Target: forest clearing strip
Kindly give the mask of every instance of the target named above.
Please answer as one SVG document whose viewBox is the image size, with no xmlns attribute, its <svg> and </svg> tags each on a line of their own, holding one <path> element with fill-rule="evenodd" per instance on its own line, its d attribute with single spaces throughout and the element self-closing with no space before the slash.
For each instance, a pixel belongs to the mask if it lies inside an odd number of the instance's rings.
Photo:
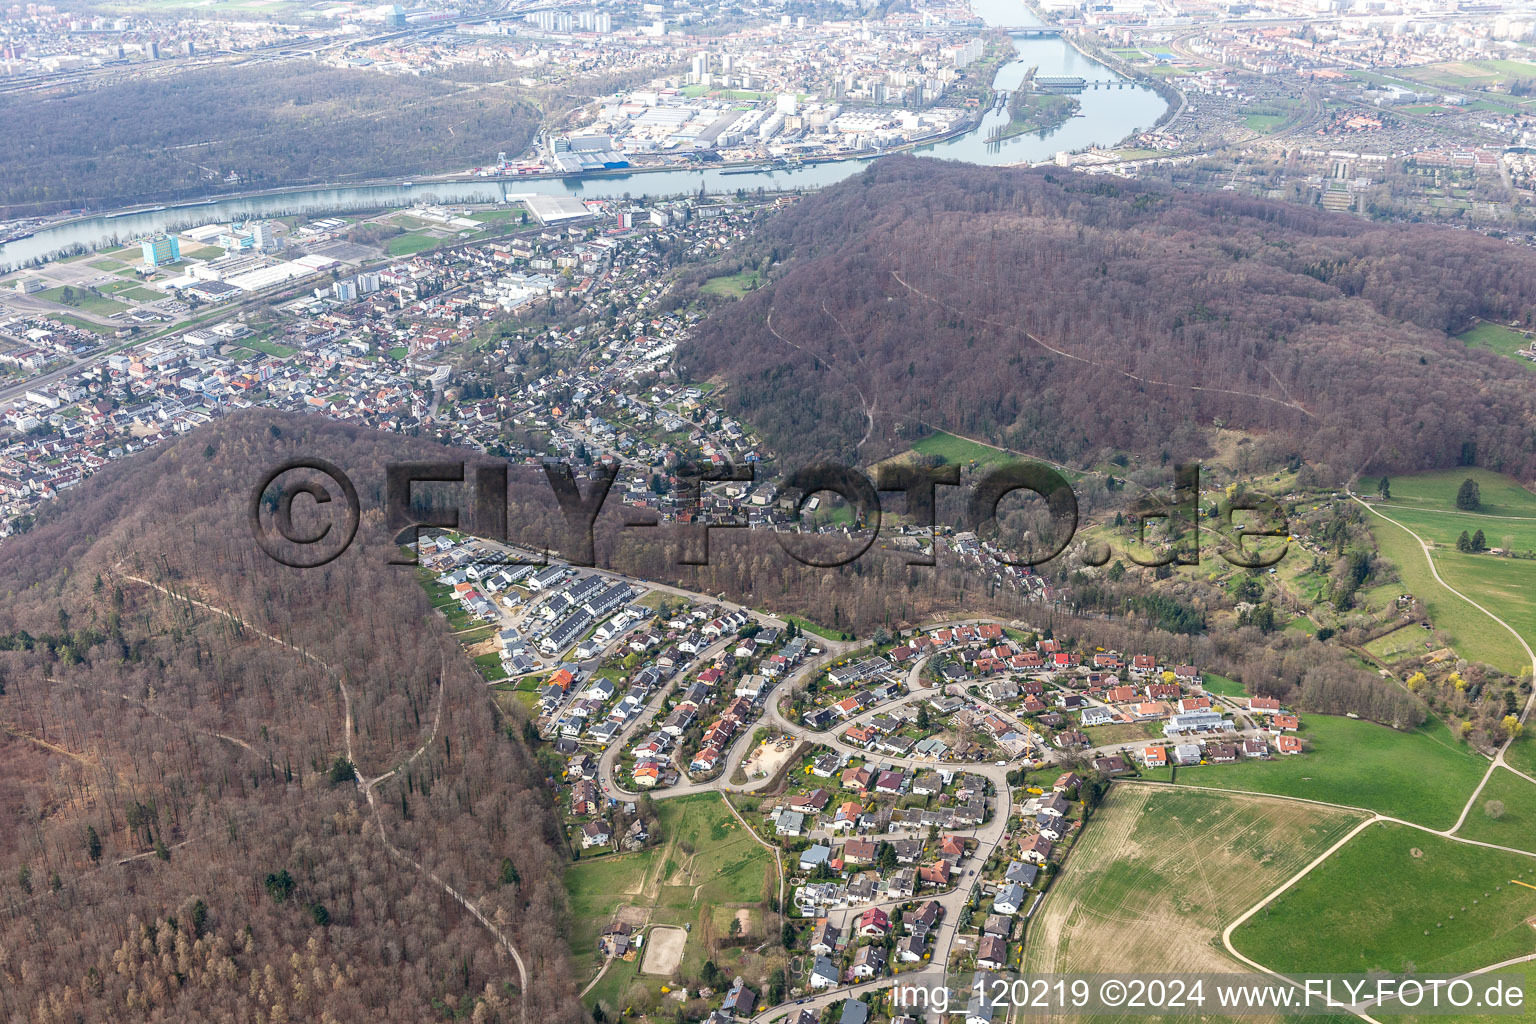
<svg viewBox="0 0 1536 1024">
<path fill-rule="evenodd" d="M 337 682 L 344 704 L 346 758 L 351 765 L 355 780 L 362 790 L 378 828 L 380 840 L 388 852 L 434 882 L 446 893 L 474 916 L 512 957 L 520 978 L 519 1003 L 523 1020 L 526 1024 L 528 975 L 525 965 L 516 948 L 500 929 L 466 897 L 430 870 L 395 846 L 388 837 L 378 806 L 372 783 L 361 774 L 353 755 L 352 741 L 354 722 L 350 693 L 346 685 L 343 674 L 305 650 L 275 635 L 248 624 L 235 614 L 187 595 L 178 595 L 164 587 L 141 577 L 124 574 L 125 578 L 155 590 L 173 599 L 179 599 L 223 617 L 243 629 L 250 629 L 254 634 L 300 654 L 303 658 L 333 674 Z"/>
<path fill-rule="evenodd" d="M 1141 384 L 1205 393 L 1222 394 L 1258 400 L 1294 410 L 1312 419 L 1316 418 L 1312 412 L 1294 401 L 1284 401 L 1271 396 L 1230 389 L 1172 382 L 1143 377 L 1121 368 L 1102 363 L 1052 346 L 1031 333 L 1017 326 L 978 316 L 978 320 L 995 328 L 1014 331 L 1046 350 L 1061 357 L 1115 373 Z M 891 270 L 892 277 L 911 292 L 953 313 L 963 316 L 970 315 L 925 292 L 904 280 L 898 271 Z"/>
</svg>

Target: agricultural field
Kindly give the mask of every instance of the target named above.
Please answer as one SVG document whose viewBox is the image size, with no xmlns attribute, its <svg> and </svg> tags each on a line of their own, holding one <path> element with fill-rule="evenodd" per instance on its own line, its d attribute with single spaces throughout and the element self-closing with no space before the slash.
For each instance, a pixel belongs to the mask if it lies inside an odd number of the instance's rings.
<svg viewBox="0 0 1536 1024">
<path fill-rule="evenodd" d="M 1461 837 L 1536 853 L 1536 785 L 1513 772 L 1501 768 L 1495 771 L 1470 811 L 1465 822 L 1456 834 Z"/>
<path fill-rule="evenodd" d="M 1510 879 L 1536 882 L 1536 858 L 1461 843 L 1402 825 L 1381 822 L 1368 828 L 1233 933 L 1232 943 L 1241 953 L 1274 970 L 1321 972 L 1464 972 L 1536 951 L 1536 934 L 1526 920 L 1536 913 L 1536 890 L 1511 884 Z"/>
<path fill-rule="evenodd" d="M 774 858 L 731 813 L 719 795 L 711 793 L 656 802 L 661 844 L 641 852 L 598 856 L 588 854 L 572 864 L 566 875 L 572 922 L 571 941 L 576 970 L 584 985 L 601 965 L 596 943 L 604 928 L 619 915 L 633 925 L 669 925 L 689 928 L 679 972 L 692 977 L 706 959 L 714 959 L 725 975 L 762 976 L 772 965 L 768 957 L 728 942 L 731 919 L 744 919 L 748 936 L 777 936 L 777 918 L 765 917 L 765 899 L 778 884 Z M 638 962 L 615 962 L 588 995 L 589 1006 L 600 1000 L 619 1010 L 639 996 L 637 982 L 654 998 L 669 979 L 642 977 Z"/>
<path fill-rule="evenodd" d="M 1262 797 L 1185 792 L 1158 786 L 1116 783 L 1096 813 L 1026 935 L 1025 972 L 1117 972 L 1131 965 L 1146 973 L 1220 972 L 1240 969 L 1218 945 L 1223 928 L 1354 827 L 1363 817 L 1357 813 Z"/>
<path fill-rule="evenodd" d="M 1311 748 L 1303 755 L 1233 764 L 1149 770 L 1142 777 L 1227 790 L 1301 797 L 1369 809 L 1435 828 L 1450 828 L 1486 770 L 1488 762 L 1452 736 L 1437 718 L 1412 732 L 1400 732 L 1375 723 L 1339 717 L 1304 715 L 1300 734 Z"/>
</svg>

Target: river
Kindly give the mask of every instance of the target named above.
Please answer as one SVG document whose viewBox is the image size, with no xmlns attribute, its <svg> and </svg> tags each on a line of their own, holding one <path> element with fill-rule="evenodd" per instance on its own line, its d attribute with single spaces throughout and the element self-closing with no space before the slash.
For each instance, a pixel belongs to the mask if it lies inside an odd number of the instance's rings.
<svg viewBox="0 0 1536 1024">
<path fill-rule="evenodd" d="M 172 205 L 159 209 L 78 219 L 42 228 L 31 236 L 0 246 L 0 270 L 11 269 L 81 246 L 96 247 L 164 231 L 251 218 L 407 207 L 421 203 L 495 203 L 510 197 L 538 193 L 597 198 L 681 195 L 763 188 L 770 191 L 825 186 L 841 181 L 867 166 L 867 160 L 847 159 L 778 170 L 724 175 L 720 170 L 675 169 L 577 179 L 491 179 L 411 185 L 309 186 L 256 195 Z M 1114 145 L 1138 130 L 1150 128 L 1168 107 L 1152 89 L 1127 84 L 1086 90 L 1078 96 L 1081 113 L 1056 128 L 989 143 L 986 136 L 1008 121 L 1007 112 L 989 112 L 972 132 L 913 150 L 919 155 L 990 165 L 1039 161 L 1063 150 Z M 1042 75 L 1066 75 L 1121 82 L 1122 77 L 1057 38 L 1012 37 L 1018 57 L 1000 67 L 993 81 L 998 90 L 1016 89 L 1031 66 Z M 1040 24 L 1020 0 L 971 0 L 974 11 L 991 26 L 1020 27 Z"/>
</svg>

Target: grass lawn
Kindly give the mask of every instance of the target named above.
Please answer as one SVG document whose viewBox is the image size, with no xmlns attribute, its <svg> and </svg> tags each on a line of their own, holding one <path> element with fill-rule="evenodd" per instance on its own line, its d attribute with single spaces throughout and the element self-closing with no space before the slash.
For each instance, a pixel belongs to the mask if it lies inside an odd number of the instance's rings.
<svg viewBox="0 0 1536 1024">
<path fill-rule="evenodd" d="M 1485 662 L 1510 673 L 1518 673 L 1529 667 L 1522 649 L 1514 637 L 1483 613 L 1449 591 L 1434 579 L 1421 547 L 1406 530 L 1371 514 L 1367 519 L 1380 554 L 1395 565 L 1405 590 L 1412 593 L 1423 602 L 1434 625 L 1448 634 L 1455 649 L 1464 657 Z M 1460 581 L 1461 574 L 1448 564 L 1447 559 L 1478 559 L 1478 571 L 1499 559 L 1486 555 L 1460 555 L 1452 548 L 1436 557 L 1436 564 L 1445 580 L 1487 607 L 1495 607 L 1495 599 L 1475 576 L 1469 581 Z M 1381 513 L 1395 518 L 1402 509 L 1385 507 Z M 1462 521 L 1476 529 L 1476 520 L 1472 517 L 1461 517 Z M 1525 563 L 1521 566 L 1536 569 L 1536 563 Z M 1469 588 L 1462 588 L 1462 582 L 1469 582 Z M 1393 482 L 1394 498 L 1398 486 Z"/>
<path fill-rule="evenodd" d="M 475 657 L 474 661 L 482 676 L 488 682 L 494 682 L 506 679 L 508 674 L 497 652 L 492 652 Z"/>
<path fill-rule="evenodd" d="M 940 431 L 913 444 L 912 449 L 920 454 L 938 456 L 947 464 L 966 465 L 974 462 L 978 467 L 994 462 L 1008 461 L 1011 457 L 1006 452 L 944 432 Z"/>
<path fill-rule="evenodd" d="M 385 244 L 386 251 L 391 255 L 395 256 L 410 255 L 435 248 L 440 244 L 441 239 L 433 235 L 421 233 L 408 233 L 390 238 Z"/>
<path fill-rule="evenodd" d="M 1488 762 L 1455 739 L 1437 718 L 1413 733 L 1405 733 L 1362 720 L 1306 714 L 1300 735 L 1311 747 L 1304 754 L 1268 760 L 1148 771 L 1143 777 L 1237 791 L 1260 792 L 1314 799 L 1369 809 L 1435 828 L 1450 828 L 1486 770 Z"/>
<path fill-rule="evenodd" d="M 108 336 L 115 333 L 114 327 L 97 324 L 69 314 L 51 313 L 49 318 L 101 336 Z"/>
<path fill-rule="evenodd" d="M 1536 858 L 1463 844 L 1401 825 L 1381 823 L 1367 829 L 1240 928 L 1231 937 L 1236 949 L 1269 968 L 1284 972 L 1357 972 L 1374 971 L 1463 972 L 1532 952 L 1536 939 L 1526 919 L 1536 913 L 1536 890 L 1510 884 L 1510 879 L 1536 880 Z"/>
<path fill-rule="evenodd" d="M 149 289 L 135 286 L 118 290 L 114 294 L 120 297 L 140 302 L 153 302 L 168 298 L 165 294 Z"/>
<path fill-rule="evenodd" d="M 1244 696 L 1246 691 L 1242 684 L 1225 676 L 1213 673 L 1204 673 L 1202 685 L 1205 691 L 1223 696 L 1234 697 Z"/>
<path fill-rule="evenodd" d="M 215 245 L 207 245 L 183 250 L 182 255 L 184 259 L 211 260 L 224 256 L 226 252 L 225 248 Z"/>
<path fill-rule="evenodd" d="M 130 309 L 128 305 L 106 297 L 95 294 L 79 288 L 71 288 L 66 298 L 65 287 L 61 286 L 37 293 L 38 297 L 53 303 L 71 307 L 102 316 L 107 316 Z"/>
<path fill-rule="evenodd" d="M 1451 550 L 1434 554 L 1441 575 L 1449 584 L 1498 614 L 1530 643 L 1536 638 L 1536 560 L 1503 558 L 1497 556 L 1463 554 Z M 1516 675 L 1531 668 L 1531 662 L 1506 629 L 1493 624 L 1484 630 L 1502 635 L 1513 649 L 1508 662 L 1498 666 Z"/>
<path fill-rule="evenodd" d="M 398 346 L 388 350 L 387 355 L 392 359 L 397 361 L 405 358 L 409 353 L 409 349 L 404 346 Z"/>
<path fill-rule="evenodd" d="M 522 218 L 524 214 L 524 209 L 520 206 L 480 211 L 470 214 L 470 218 L 482 222 L 504 222 Z"/>
<path fill-rule="evenodd" d="M 1457 835 L 1462 837 L 1525 850 L 1536 853 L 1536 785 L 1503 768 L 1495 770 Z M 1488 814 L 1488 805 L 1494 802 L 1502 805 L 1502 813 L 1496 818 Z"/>
<path fill-rule="evenodd" d="M 841 632 L 823 626 L 801 616 L 788 615 L 784 617 L 786 621 L 792 622 L 803 631 L 830 640 L 842 640 Z"/>
<path fill-rule="evenodd" d="M 732 298 L 739 298 L 761 286 L 761 278 L 756 272 L 746 271 L 733 275 L 727 275 L 711 278 L 700 287 L 701 293 Z"/>
<path fill-rule="evenodd" d="M 1110 744 L 1125 744 L 1148 739 L 1163 739 L 1161 722 L 1128 722 L 1100 726 L 1084 727 L 1083 732 L 1089 736 L 1094 746 Z"/>
<path fill-rule="evenodd" d="M 1415 624 L 1402 627 L 1375 639 L 1365 645 L 1365 650 L 1388 664 L 1425 653 L 1425 644 L 1432 635 L 1419 625 Z"/>
<path fill-rule="evenodd" d="M 1518 351 L 1529 347 L 1533 341 L 1520 331 L 1498 324 L 1487 322 L 1480 322 L 1473 328 L 1457 336 L 1470 347 L 1483 348 L 1510 357 L 1528 370 L 1536 371 L 1536 363 L 1517 355 Z"/>
<path fill-rule="evenodd" d="M 1536 716 L 1527 722 L 1525 734 L 1512 745 L 1506 753 L 1506 762 L 1513 767 L 1536 778 Z"/>
<path fill-rule="evenodd" d="M 243 339 L 239 342 L 240 346 L 253 351 L 260 352 L 278 358 L 287 358 L 293 356 L 297 349 L 279 343 L 260 339 Z"/>
<path fill-rule="evenodd" d="M 758 929 L 762 927 L 760 904 L 778 885 L 773 856 L 738 822 L 717 793 L 657 801 L 661 843 L 643 852 L 595 857 L 588 855 L 573 863 L 565 874 L 572 918 L 571 943 L 582 985 L 601 966 L 595 947 L 603 929 L 621 907 L 632 907 L 652 925 L 673 925 L 690 927 L 681 970 L 685 975 L 697 971 L 705 958 L 742 955 L 740 950 L 713 950 L 714 941 L 726 936 L 717 911 L 721 908 L 745 908 L 756 916 Z M 588 1005 L 599 999 L 610 1002 L 639 977 L 637 965 L 617 964 L 587 998 Z M 643 978 L 644 983 L 654 991 L 669 980 L 664 978 Z M 719 963 L 725 973 L 732 973 L 726 963 Z"/>
<path fill-rule="evenodd" d="M 88 264 L 91 268 L 109 272 L 115 272 L 124 269 L 125 264 L 119 261 L 108 259 L 94 260 Z"/>
<path fill-rule="evenodd" d="M 1157 973 L 1235 970 L 1218 941 L 1221 929 L 1359 823 L 1355 813 L 1253 796 L 1181 792 L 1160 787 L 1116 783 L 1089 823 L 1027 933 L 1023 964 L 1025 972 L 1116 972 L 1129 969 Z"/>
<path fill-rule="evenodd" d="M 1259 113 L 1246 113 L 1244 117 L 1244 124 L 1251 130 L 1265 134 L 1271 133 L 1283 126 L 1290 120 L 1290 116 L 1285 114 Z"/>
<path fill-rule="evenodd" d="M 1536 496 L 1510 477 L 1477 468 L 1464 468 L 1390 479 L 1391 498 L 1381 500 L 1386 512 L 1429 540 L 1453 546 L 1460 532 L 1483 528 L 1490 546 L 1500 546 L 1503 535 L 1511 535 L 1514 550 L 1536 549 Z M 1455 496 L 1463 481 L 1470 478 L 1477 482 L 1481 503 L 1476 510 L 1466 513 L 1456 508 Z"/>
</svg>

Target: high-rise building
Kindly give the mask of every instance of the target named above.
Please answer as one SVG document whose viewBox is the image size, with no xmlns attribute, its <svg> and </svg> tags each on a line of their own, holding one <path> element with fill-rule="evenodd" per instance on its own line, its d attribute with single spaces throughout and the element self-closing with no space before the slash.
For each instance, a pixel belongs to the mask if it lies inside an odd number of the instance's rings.
<svg viewBox="0 0 1536 1024">
<path fill-rule="evenodd" d="M 144 264 L 152 269 L 179 262 L 181 258 L 178 239 L 171 235 L 162 234 L 145 240 L 140 244 Z"/>
<path fill-rule="evenodd" d="M 380 7 L 380 13 L 386 28 L 403 28 L 407 25 L 405 9 L 398 5 L 385 5 Z"/>
<path fill-rule="evenodd" d="M 336 281 L 333 290 L 336 298 L 342 301 L 355 301 L 358 296 L 358 289 L 356 281 L 351 279 Z"/>
<path fill-rule="evenodd" d="M 267 221 L 258 221 L 250 226 L 250 232 L 256 248 L 261 251 L 272 251 L 282 248 L 284 241 L 274 226 L 273 222 Z"/>
</svg>

